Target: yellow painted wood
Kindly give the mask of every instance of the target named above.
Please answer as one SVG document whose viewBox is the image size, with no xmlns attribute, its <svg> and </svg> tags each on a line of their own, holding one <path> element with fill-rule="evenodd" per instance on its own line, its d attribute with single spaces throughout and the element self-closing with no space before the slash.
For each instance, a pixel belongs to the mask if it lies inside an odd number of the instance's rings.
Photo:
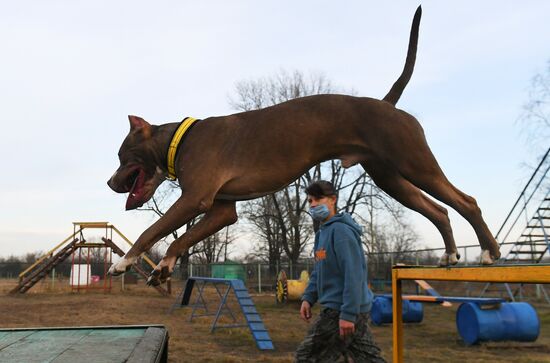
<svg viewBox="0 0 550 363">
<path fill-rule="evenodd" d="M 76 225 L 81 227 L 82 228 L 109 228 L 110 226 L 109 222 L 73 222 L 73 225 Z"/>
<path fill-rule="evenodd" d="M 395 268 L 392 272 L 392 292 L 393 322 L 392 326 L 393 334 L 393 363 L 399 363 L 403 362 L 403 339 L 402 306 L 402 287 L 401 280 L 398 280 Z"/>
<path fill-rule="evenodd" d="M 404 300 L 420 301 L 429 302 L 435 302 L 437 301 L 435 297 L 431 296 L 423 295 L 405 295 L 401 297 Z"/>
<path fill-rule="evenodd" d="M 415 281 L 422 289 L 426 290 L 433 289 L 431 285 L 429 285 L 426 281 L 422 280 L 415 280 Z"/>
<path fill-rule="evenodd" d="M 76 247 L 85 248 L 104 248 L 108 247 L 106 244 L 102 243 L 91 243 L 88 242 L 84 243 L 78 243 L 75 245 Z"/>
<path fill-rule="evenodd" d="M 455 281 L 490 282 L 529 283 L 550 283 L 550 265 L 538 265 L 506 265 L 470 267 L 454 267 L 450 268 L 436 267 L 419 267 L 397 266 L 393 268 L 397 275 L 397 279 L 402 280 L 415 280 L 419 279 L 430 280 Z"/>
</svg>

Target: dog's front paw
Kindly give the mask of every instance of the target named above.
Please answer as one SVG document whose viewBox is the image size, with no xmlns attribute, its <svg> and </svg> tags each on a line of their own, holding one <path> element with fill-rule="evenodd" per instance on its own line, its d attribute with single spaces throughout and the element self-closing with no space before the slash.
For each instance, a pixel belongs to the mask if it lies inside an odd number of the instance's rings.
<svg viewBox="0 0 550 363">
<path fill-rule="evenodd" d="M 439 266 L 444 267 L 457 264 L 460 257 L 458 253 L 454 252 L 449 254 L 445 252 L 441 257 L 439 261 Z"/>
<path fill-rule="evenodd" d="M 158 286 L 163 283 L 167 281 L 167 279 L 171 276 L 171 272 L 170 272 L 168 267 L 167 266 L 163 266 L 159 268 L 161 269 L 154 269 L 149 276 L 146 282 L 147 286 Z"/>
<path fill-rule="evenodd" d="M 131 266 L 137 261 L 137 258 L 122 258 L 122 259 L 115 263 L 109 268 L 108 273 L 109 275 L 114 276 L 118 276 L 130 270 Z"/>
</svg>

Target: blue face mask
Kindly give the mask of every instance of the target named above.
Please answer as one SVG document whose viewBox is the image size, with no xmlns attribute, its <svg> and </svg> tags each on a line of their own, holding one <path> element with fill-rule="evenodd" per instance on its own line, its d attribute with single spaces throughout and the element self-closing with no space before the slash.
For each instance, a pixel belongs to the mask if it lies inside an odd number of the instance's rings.
<svg viewBox="0 0 550 363">
<path fill-rule="evenodd" d="M 329 215 L 330 213 L 328 207 L 324 204 L 320 204 L 320 205 L 313 207 L 309 209 L 309 212 L 313 220 L 321 222 L 325 220 Z"/>
</svg>

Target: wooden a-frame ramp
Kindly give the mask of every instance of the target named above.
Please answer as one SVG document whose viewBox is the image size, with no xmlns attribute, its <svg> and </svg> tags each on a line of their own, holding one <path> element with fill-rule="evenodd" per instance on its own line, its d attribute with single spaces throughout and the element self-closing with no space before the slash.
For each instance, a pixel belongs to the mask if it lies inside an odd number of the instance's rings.
<svg viewBox="0 0 550 363">
<path fill-rule="evenodd" d="M 92 247 L 109 248 L 120 257 L 124 256 L 125 252 L 112 241 L 113 231 L 131 246 L 133 243 L 113 225 L 108 222 L 73 222 L 73 233 L 41 257 L 33 264 L 28 268 L 19 274 L 19 284 L 9 292 L 12 294 L 19 293 L 25 293 L 37 283 L 44 278 L 58 265 L 74 253 L 80 248 L 88 248 Z M 86 229 L 105 229 L 105 235 L 102 239 L 103 243 L 89 243 L 84 240 L 82 232 Z M 132 267 L 139 274 L 147 280 L 148 273 L 137 264 L 136 262 Z M 169 295 L 168 291 L 159 285 L 154 288 L 163 295 Z M 154 268 L 155 264 L 144 254 L 142 257 L 150 266 Z"/>
</svg>

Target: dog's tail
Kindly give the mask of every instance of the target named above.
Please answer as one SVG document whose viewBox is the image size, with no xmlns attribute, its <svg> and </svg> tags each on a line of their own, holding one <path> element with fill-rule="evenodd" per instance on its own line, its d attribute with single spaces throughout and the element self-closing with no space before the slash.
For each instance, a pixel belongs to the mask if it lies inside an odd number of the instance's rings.
<svg viewBox="0 0 550 363">
<path fill-rule="evenodd" d="M 422 11 L 421 6 L 419 6 L 416 11 L 412 23 L 409 42 L 407 55 L 405 65 L 402 73 L 390 90 L 383 100 L 395 105 L 401 96 L 412 75 L 416 57 L 418 38 L 420 20 Z"/>
</svg>

